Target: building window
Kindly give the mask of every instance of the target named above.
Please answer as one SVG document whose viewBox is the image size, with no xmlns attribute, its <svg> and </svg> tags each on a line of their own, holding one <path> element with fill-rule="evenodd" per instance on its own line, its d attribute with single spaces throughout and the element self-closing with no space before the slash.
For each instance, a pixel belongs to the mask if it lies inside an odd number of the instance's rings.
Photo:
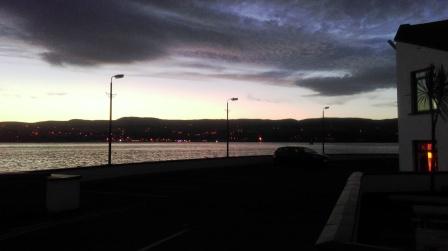
<svg viewBox="0 0 448 251">
<path fill-rule="evenodd" d="M 412 82 L 412 112 L 415 113 L 425 113 L 430 111 L 430 107 L 431 103 L 429 100 L 428 85 L 432 81 L 433 67 L 430 67 L 425 69 L 412 72 L 411 76 Z M 433 109 L 436 109 L 436 105 L 433 99 L 432 104 Z"/>
<path fill-rule="evenodd" d="M 436 170 L 437 168 L 437 156 L 433 149 L 433 147 L 431 141 L 416 141 L 414 142 L 415 156 L 415 167 L 417 172 L 432 172 Z M 434 164 L 433 162 L 434 159 Z"/>
</svg>

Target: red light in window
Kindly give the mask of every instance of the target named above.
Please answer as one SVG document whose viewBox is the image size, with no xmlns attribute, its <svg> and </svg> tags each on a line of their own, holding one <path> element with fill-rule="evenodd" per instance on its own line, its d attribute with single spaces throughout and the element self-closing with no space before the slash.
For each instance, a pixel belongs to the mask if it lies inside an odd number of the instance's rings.
<svg viewBox="0 0 448 251">
<path fill-rule="evenodd" d="M 428 167 L 428 171 L 431 172 L 432 172 L 432 152 L 428 152 L 427 155 Z"/>
<path fill-rule="evenodd" d="M 427 155 L 428 167 L 428 171 L 431 172 L 432 172 L 432 161 L 433 157 L 432 150 L 432 145 L 433 144 L 429 143 L 427 145 Z"/>
</svg>

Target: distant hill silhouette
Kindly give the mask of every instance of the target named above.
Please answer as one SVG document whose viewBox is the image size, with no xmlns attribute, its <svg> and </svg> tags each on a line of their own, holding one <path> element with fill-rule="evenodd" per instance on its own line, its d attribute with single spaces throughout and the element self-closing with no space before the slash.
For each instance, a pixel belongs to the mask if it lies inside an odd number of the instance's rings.
<svg viewBox="0 0 448 251">
<path fill-rule="evenodd" d="M 225 120 L 212 120 L 208 119 L 198 120 L 164 120 L 153 118 L 123 117 L 113 122 L 113 130 L 114 140 L 129 141 L 148 141 L 161 142 L 182 140 L 191 141 L 225 141 L 226 135 L 226 125 Z M 0 142 L 106 142 L 108 130 L 108 120 L 83 120 L 75 119 L 67 121 L 48 121 L 32 123 L 12 122 L 0 122 Z M 231 133 L 232 141 L 251 142 L 258 141 L 260 137 L 265 142 L 320 142 L 322 135 L 322 119 L 307 119 L 298 121 L 293 119 L 277 120 L 245 119 L 231 120 Z M 327 142 L 397 142 L 397 119 L 376 120 L 356 118 L 326 118 L 325 123 Z"/>
</svg>

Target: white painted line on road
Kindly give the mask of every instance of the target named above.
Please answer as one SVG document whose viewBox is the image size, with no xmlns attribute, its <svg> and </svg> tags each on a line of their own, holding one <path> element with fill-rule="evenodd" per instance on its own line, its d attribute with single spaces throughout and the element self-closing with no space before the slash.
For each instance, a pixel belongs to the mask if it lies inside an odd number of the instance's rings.
<svg viewBox="0 0 448 251">
<path fill-rule="evenodd" d="M 188 228 L 187 228 L 180 231 L 162 239 L 155 242 L 143 248 L 138 250 L 139 251 L 146 251 L 156 247 L 179 236 L 191 230 Z"/>
</svg>

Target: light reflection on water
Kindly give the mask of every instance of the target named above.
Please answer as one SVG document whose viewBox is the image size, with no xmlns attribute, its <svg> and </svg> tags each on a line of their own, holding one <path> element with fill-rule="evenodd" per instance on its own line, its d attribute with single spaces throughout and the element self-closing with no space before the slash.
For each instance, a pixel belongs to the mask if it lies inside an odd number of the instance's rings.
<svg viewBox="0 0 448 251">
<path fill-rule="evenodd" d="M 90 166 L 107 164 L 107 144 L 103 143 L 34 143 L 30 144 L 20 143 L 7 144 L 0 144 L 0 172 L 23 171 L 37 170 L 83 166 Z M 224 157 L 226 152 L 226 143 L 118 143 L 113 145 L 113 153 L 112 160 L 113 164 L 152 161 L 205 158 Z M 271 155 L 277 147 L 289 145 L 309 147 L 319 152 L 321 151 L 321 144 L 295 143 L 230 143 L 230 156 Z M 398 153 L 398 145 L 395 143 L 327 143 L 325 146 L 326 153 Z"/>
</svg>

